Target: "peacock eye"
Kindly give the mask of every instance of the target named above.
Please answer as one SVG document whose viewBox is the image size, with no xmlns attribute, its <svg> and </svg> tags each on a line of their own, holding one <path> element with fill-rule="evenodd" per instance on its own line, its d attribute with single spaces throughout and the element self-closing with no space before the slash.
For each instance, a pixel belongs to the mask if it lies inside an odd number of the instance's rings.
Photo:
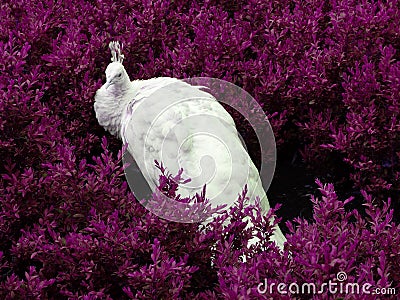
<svg viewBox="0 0 400 300">
<path fill-rule="evenodd" d="M 119 72 L 118 77 L 121 77 L 122 75 L 122 73 L 120 73 Z"/>
</svg>

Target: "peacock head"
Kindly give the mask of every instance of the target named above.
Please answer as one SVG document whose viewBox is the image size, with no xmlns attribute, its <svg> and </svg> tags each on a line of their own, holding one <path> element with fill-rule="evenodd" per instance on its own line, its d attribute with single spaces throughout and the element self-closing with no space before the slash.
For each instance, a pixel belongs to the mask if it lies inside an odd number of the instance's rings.
<svg viewBox="0 0 400 300">
<path fill-rule="evenodd" d="M 111 62 L 107 67 L 105 72 L 106 74 L 106 82 L 105 87 L 106 89 L 110 87 L 111 85 L 120 86 L 130 81 L 127 73 L 122 63 L 118 62 Z"/>
<path fill-rule="evenodd" d="M 106 79 L 107 81 L 104 88 L 108 89 L 112 85 L 117 86 L 121 86 L 131 81 L 122 63 L 125 56 L 122 53 L 122 45 L 120 46 L 119 42 L 115 41 L 111 41 L 109 45 L 111 52 L 111 63 L 107 66 L 106 71 Z"/>
</svg>

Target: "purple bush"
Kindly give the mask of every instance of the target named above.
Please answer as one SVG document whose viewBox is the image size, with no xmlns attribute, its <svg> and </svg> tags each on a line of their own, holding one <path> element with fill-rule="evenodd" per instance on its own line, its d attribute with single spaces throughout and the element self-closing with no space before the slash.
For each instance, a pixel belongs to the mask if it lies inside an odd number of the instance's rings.
<svg viewBox="0 0 400 300">
<path fill-rule="evenodd" d="M 3 162 L 0 166 L 0 299 L 290 299 L 291 295 L 282 295 L 276 290 L 263 294 L 257 288 L 261 282 L 290 284 L 338 282 L 336 275 L 345 271 L 349 283 L 370 284 L 375 287 L 400 289 L 400 228 L 392 204 L 400 202 L 400 51 L 400 8 L 397 1 L 191 1 L 58 1 L 13 0 L 0 4 L 0 156 Z M 94 94 L 104 81 L 104 71 L 110 60 L 107 44 L 113 39 L 124 43 L 126 69 L 133 80 L 160 76 L 188 77 L 205 76 L 220 78 L 239 85 L 255 97 L 268 115 L 276 136 L 279 152 L 297 148 L 310 169 L 322 179 L 329 173 L 334 184 L 317 184 L 322 197 L 312 197 L 313 219 L 298 218 L 286 223 L 289 230 L 286 250 L 282 254 L 267 240 L 272 231 L 268 220 L 278 207 L 267 216 L 262 216 L 258 206 L 245 208 L 246 192 L 240 195 L 238 204 L 199 231 L 199 225 L 169 222 L 149 213 L 131 194 L 123 175 L 121 142 L 109 136 L 98 124 L 93 111 Z M 354 208 L 351 198 L 337 197 L 333 185 L 342 186 L 344 182 L 362 192 L 358 200 L 363 206 Z M 378 299 L 382 296 L 339 294 L 342 299 Z M 256 143 L 249 129 L 237 122 L 249 145 Z M 166 172 L 159 184 L 175 196 L 174 187 L 167 184 L 170 177 Z M 257 230 L 252 233 L 241 219 L 250 214 Z M 319 295 L 296 294 L 299 299 L 327 299 L 327 293 Z M 249 248 L 243 246 L 256 234 L 262 242 Z M 230 221 L 225 229 L 222 225 L 229 215 Z M 241 117 L 233 112 L 236 121 Z"/>
</svg>

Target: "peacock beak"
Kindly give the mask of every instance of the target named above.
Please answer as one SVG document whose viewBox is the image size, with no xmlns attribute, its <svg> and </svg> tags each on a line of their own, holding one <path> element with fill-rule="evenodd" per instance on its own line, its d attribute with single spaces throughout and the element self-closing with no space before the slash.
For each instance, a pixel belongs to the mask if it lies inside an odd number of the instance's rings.
<svg viewBox="0 0 400 300">
<path fill-rule="evenodd" d="M 106 82 L 104 86 L 106 90 L 107 89 L 108 89 L 109 86 L 113 84 L 113 82 L 110 78 L 110 80 Z"/>
</svg>

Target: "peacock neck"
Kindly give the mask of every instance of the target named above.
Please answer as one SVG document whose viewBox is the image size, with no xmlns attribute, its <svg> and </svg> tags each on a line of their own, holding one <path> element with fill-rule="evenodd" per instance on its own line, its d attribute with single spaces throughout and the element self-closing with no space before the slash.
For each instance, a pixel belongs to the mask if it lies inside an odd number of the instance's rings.
<svg viewBox="0 0 400 300">
<path fill-rule="evenodd" d="M 126 86 L 118 87 L 114 86 L 110 86 L 108 89 L 104 89 L 100 95 L 96 98 L 95 107 L 96 116 L 98 120 L 100 125 L 102 126 L 113 135 L 118 136 L 120 131 L 121 125 L 121 119 L 123 111 L 130 99 L 133 99 L 132 91 L 133 90 Z"/>
</svg>

